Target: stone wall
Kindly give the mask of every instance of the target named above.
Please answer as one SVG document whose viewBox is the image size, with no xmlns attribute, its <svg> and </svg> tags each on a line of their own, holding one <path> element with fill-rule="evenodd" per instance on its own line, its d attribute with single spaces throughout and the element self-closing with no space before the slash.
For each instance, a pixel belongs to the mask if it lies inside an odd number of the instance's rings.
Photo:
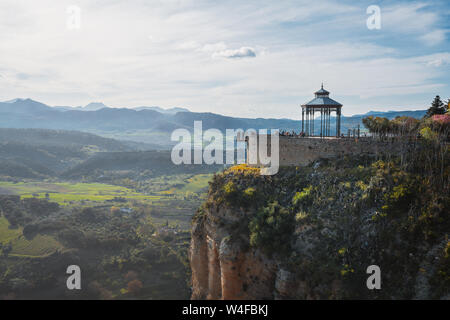
<svg viewBox="0 0 450 320">
<path fill-rule="evenodd" d="M 280 166 L 300 166 L 307 165 L 316 160 L 323 159 L 329 159 L 338 158 L 347 155 L 361 155 L 365 154 L 372 155 L 387 153 L 398 153 L 406 146 L 405 142 L 395 141 L 381 141 L 374 139 L 365 137 L 361 138 L 306 138 L 279 136 L 279 162 Z M 249 163 L 250 151 L 247 151 L 247 163 Z M 268 140 L 268 150 L 270 150 L 270 137 Z M 256 165 L 260 164 L 258 156 L 258 162 Z"/>
</svg>

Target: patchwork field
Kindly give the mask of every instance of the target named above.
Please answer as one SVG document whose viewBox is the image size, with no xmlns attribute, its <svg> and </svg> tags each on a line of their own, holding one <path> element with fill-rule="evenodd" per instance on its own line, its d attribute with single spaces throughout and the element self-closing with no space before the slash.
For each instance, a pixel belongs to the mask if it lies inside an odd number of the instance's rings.
<svg viewBox="0 0 450 320">
<path fill-rule="evenodd" d="M 58 250 L 65 249 L 53 236 L 37 234 L 32 240 L 26 240 L 22 233 L 23 228 L 10 229 L 10 225 L 6 218 L 0 215 L 0 243 L 3 247 L 11 243 L 12 249 L 9 255 L 12 256 L 34 258 L 40 258 L 51 254 Z"/>
<path fill-rule="evenodd" d="M 157 192 L 157 194 L 166 195 L 184 195 L 189 192 L 193 193 L 197 193 L 206 192 L 206 188 L 208 187 L 208 182 L 211 181 L 213 174 L 199 174 L 191 177 L 185 177 L 180 175 L 169 180 L 169 185 L 165 179 L 168 179 L 165 177 L 159 178 L 152 181 L 154 185 L 160 185 L 161 191 Z"/>
<path fill-rule="evenodd" d="M 175 195 L 183 195 L 187 192 L 197 193 L 204 191 L 208 184 L 208 181 L 212 178 L 212 174 L 199 174 L 189 178 L 165 177 L 158 179 L 151 183 L 157 188 L 146 193 L 138 192 L 128 188 L 120 186 L 98 183 L 39 182 L 14 182 L 0 181 L 0 188 L 1 194 L 12 194 L 19 195 L 25 198 L 30 197 L 47 198 L 49 201 L 56 202 L 61 205 L 68 205 L 77 202 L 89 201 L 90 202 L 98 202 L 113 201 L 119 197 L 128 201 L 138 201 L 151 204 L 156 201 L 160 201 L 167 197 Z"/>
<path fill-rule="evenodd" d="M 10 225 L 6 218 L 0 215 L 0 244 L 3 245 L 8 243 L 16 239 L 22 235 L 22 229 L 16 228 L 18 229 L 10 229 L 9 226 Z"/>
<path fill-rule="evenodd" d="M 139 186 L 139 191 L 121 186 L 99 183 L 81 183 L 34 181 L 24 181 L 18 182 L 0 181 L 0 194 L 10 194 L 19 195 L 23 198 L 45 198 L 62 206 L 73 207 L 109 206 L 139 208 L 145 207 L 150 214 L 155 225 L 164 225 L 168 222 L 172 225 L 176 225 L 184 230 L 189 229 L 191 216 L 195 211 L 202 199 L 206 194 L 208 183 L 212 178 L 213 174 L 186 175 L 162 176 L 142 182 Z M 51 235 L 43 234 L 37 234 L 33 239 L 27 240 L 22 233 L 24 227 L 10 228 L 10 222 L 0 213 L 0 244 L 9 251 L 9 256 L 31 258 L 45 257 L 57 251 L 63 251 L 65 247 Z"/>
</svg>

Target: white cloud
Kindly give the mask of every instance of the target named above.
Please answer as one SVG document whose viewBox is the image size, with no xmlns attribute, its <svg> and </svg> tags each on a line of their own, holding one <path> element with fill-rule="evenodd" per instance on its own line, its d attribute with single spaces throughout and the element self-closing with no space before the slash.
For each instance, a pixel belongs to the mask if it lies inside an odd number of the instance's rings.
<svg viewBox="0 0 450 320">
<path fill-rule="evenodd" d="M 178 45 L 177 44 L 177 49 L 182 50 L 194 50 L 199 48 L 201 46 L 195 41 L 185 41 L 187 42 L 183 42 Z"/>
<path fill-rule="evenodd" d="M 202 47 L 202 51 L 209 52 L 214 52 L 226 50 L 227 47 L 225 43 L 223 42 L 220 42 L 216 43 L 206 44 Z"/>
<path fill-rule="evenodd" d="M 439 13 L 424 9 L 429 9 L 429 5 L 425 3 L 402 3 L 395 5 L 386 7 L 382 6 L 381 7 L 382 28 L 390 29 L 390 31 L 407 33 L 414 32 L 422 32 L 434 26 L 439 20 Z"/>
<path fill-rule="evenodd" d="M 242 47 L 238 49 L 231 49 L 214 52 L 212 57 L 214 58 L 221 57 L 231 59 L 241 58 L 252 57 L 256 57 L 255 49 L 254 49 L 250 47 Z"/>
<path fill-rule="evenodd" d="M 435 30 L 428 33 L 427 33 L 420 37 L 426 44 L 432 46 L 437 45 L 445 41 L 447 31 L 445 30 Z"/>
<path fill-rule="evenodd" d="M 441 18 L 438 10 L 432 6 L 432 4 L 412 2 L 414 3 L 404 3 L 386 7 L 382 7 L 382 28 L 385 28 L 389 31 L 396 33 L 409 34 L 409 35 L 413 34 L 417 35 L 419 39 L 427 45 L 433 46 L 442 43 L 446 37 L 446 31 L 439 28 Z"/>
</svg>

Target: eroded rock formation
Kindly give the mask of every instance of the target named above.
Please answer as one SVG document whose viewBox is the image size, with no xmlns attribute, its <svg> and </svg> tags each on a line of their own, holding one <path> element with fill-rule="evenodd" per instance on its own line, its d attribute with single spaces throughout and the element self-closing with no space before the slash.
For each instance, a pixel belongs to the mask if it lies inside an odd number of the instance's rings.
<svg viewBox="0 0 450 320">
<path fill-rule="evenodd" d="M 193 219 L 190 258 L 192 273 L 192 299 L 414 299 L 437 299 L 450 297 L 450 284 L 445 275 L 449 267 L 450 244 L 448 237 L 450 223 L 446 203 L 436 207 L 431 199 L 439 199 L 440 194 L 430 190 L 424 193 L 422 180 L 392 163 L 388 171 L 385 163 L 370 158 L 328 163 L 318 163 L 302 168 L 282 168 L 276 176 L 260 176 L 255 168 L 240 166 L 216 175 L 210 186 L 208 199 Z M 369 265 L 378 265 L 382 273 L 382 290 L 369 290 L 366 285 L 367 275 L 366 270 Z"/>
</svg>

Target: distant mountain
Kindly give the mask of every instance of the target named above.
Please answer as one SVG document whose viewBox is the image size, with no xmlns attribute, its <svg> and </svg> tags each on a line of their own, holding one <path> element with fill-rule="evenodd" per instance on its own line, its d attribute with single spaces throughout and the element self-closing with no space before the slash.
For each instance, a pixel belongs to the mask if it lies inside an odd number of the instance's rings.
<svg viewBox="0 0 450 320">
<path fill-rule="evenodd" d="M 298 132 L 301 128 L 301 121 L 288 119 L 240 118 L 232 117 L 211 113 L 197 113 L 186 111 L 177 111 L 183 108 L 173 108 L 163 112 L 157 107 L 140 107 L 135 109 L 123 108 L 109 108 L 101 103 L 93 103 L 81 109 L 75 108 L 63 111 L 30 99 L 17 99 L 12 101 L 0 103 L 0 127 L 9 128 L 39 128 L 73 130 L 93 132 L 106 136 L 112 135 L 116 138 L 149 143 L 160 146 L 165 148 L 171 144 L 170 135 L 173 130 L 180 128 L 193 129 L 194 121 L 202 120 L 203 129 L 216 128 L 223 131 L 227 129 L 271 129 L 294 130 Z M 381 116 L 391 118 L 398 116 L 411 116 L 419 119 L 425 114 L 425 110 L 411 111 L 370 112 L 363 115 L 356 115 L 349 117 L 341 117 L 341 131 L 345 134 L 347 130 L 356 128 L 359 124 L 362 128 L 362 118 L 369 115 Z M 85 112 L 86 107 L 94 111 Z M 320 124 L 316 124 L 316 129 L 320 129 Z M 333 120 L 330 128 L 334 130 Z M 319 118 L 316 122 L 320 122 Z"/>
<path fill-rule="evenodd" d="M 92 102 L 87 105 L 83 107 L 81 106 L 76 107 L 62 106 L 56 106 L 52 108 L 62 111 L 96 111 L 105 108 L 111 108 L 101 102 Z M 144 106 L 140 106 L 142 107 L 128 108 L 137 111 L 148 110 L 155 111 L 164 114 L 170 114 L 172 115 L 178 112 L 191 112 L 185 108 L 175 107 L 167 109 L 162 108 L 157 106 L 150 106 L 152 107 Z M 13 103 L 20 99 L 13 99 L 15 100 L 8 101 L 5 103 Z"/>
<path fill-rule="evenodd" d="M 101 102 L 92 102 L 82 108 L 83 111 L 94 111 L 99 110 L 105 108 L 110 108 Z"/>
<path fill-rule="evenodd" d="M 6 103 L 14 103 L 21 100 L 25 100 L 26 99 L 17 98 L 15 99 L 10 100 L 3 102 Z"/>
<path fill-rule="evenodd" d="M 415 118 L 421 118 L 425 115 L 427 110 L 416 110 L 412 111 L 407 110 L 403 111 L 370 111 L 364 114 L 360 115 L 355 115 L 351 117 L 361 117 L 372 116 L 385 117 L 389 119 L 392 119 L 398 116 L 407 116 Z"/>
<path fill-rule="evenodd" d="M 23 99 L 20 98 L 0 103 L 0 114 L 22 114 L 37 115 L 41 114 L 44 115 L 48 112 L 52 112 L 52 108 L 42 103 L 35 101 L 31 99 Z"/>
<path fill-rule="evenodd" d="M 140 107 L 133 108 L 133 109 L 138 111 L 145 110 L 151 110 L 159 112 L 165 114 L 175 114 L 179 112 L 190 112 L 188 109 L 184 108 L 177 107 L 166 109 L 160 108 L 162 107 L 155 106 L 149 107 L 144 106 Z"/>
<path fill-rule="evenodd" d="M 64 106 L 56 106 L 52 108 L 63 111 L 77 110 L 80 111 L 94 111 L 99 110 L 105 108 L 110 108 L 101 102 L 92 102 L 87 105 L 83 107 L 81 106 L 76 107 Z"/>
</svg>

